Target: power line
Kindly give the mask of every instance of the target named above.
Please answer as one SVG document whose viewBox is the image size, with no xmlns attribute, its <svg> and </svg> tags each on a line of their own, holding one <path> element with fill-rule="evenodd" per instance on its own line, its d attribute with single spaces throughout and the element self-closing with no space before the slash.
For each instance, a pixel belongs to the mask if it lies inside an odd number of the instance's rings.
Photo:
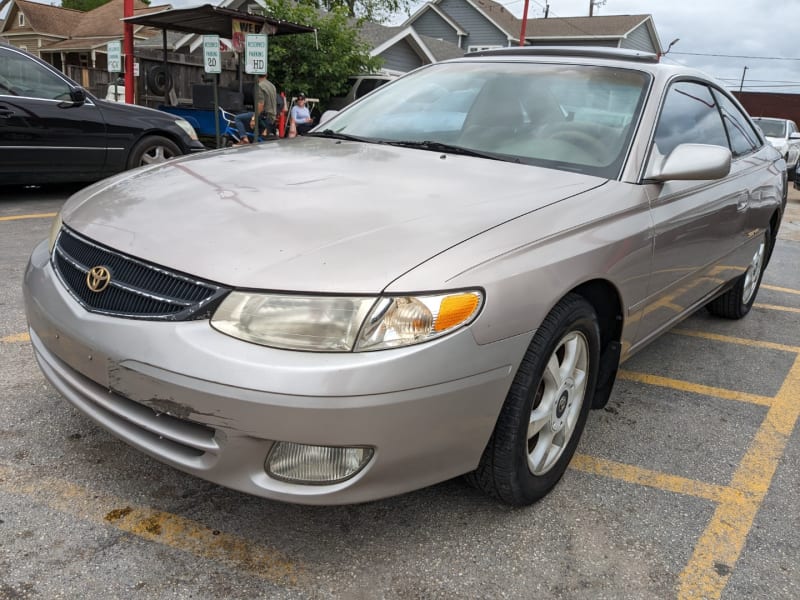
<svg viewBox="0 0 800 600">
<path fill-rule="evenodd" d="M 755 83 L 772 83 L 776 84 L 781 83 L 796 85 L 794 84 L 800 85 L 800 81 L 776 80 L 762 80 L 752 79 L 748 78 L 747 81 Z M 728 78 L 718 77 L 717 79 L 724 81 L 739 81 L 739 78 L 734 78 L 726 77 Z"/>
<path fill-rule="evenodd" d="M 719 54 L 709 53 L 676 52 L 672 52 L 672 54 L 680 55 L 699 56 L 745 59 L 754 60 L 777 60 L 800 61 L 800 57 L 770 57 L 758 56 L 736 55 Z"/>
</svg>

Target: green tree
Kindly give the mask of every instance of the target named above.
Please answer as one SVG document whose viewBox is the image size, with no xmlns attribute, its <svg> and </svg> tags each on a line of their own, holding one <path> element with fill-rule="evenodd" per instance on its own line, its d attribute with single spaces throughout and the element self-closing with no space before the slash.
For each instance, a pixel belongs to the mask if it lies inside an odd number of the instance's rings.
<svg viewBox="0 0 800 600">
<path fill-rule="evenodd" d="M 86 12 L 103 5 L 111 0 L 62 0 L 61 6 L 64 8 L 74 9 Z M 150 4 L 150 0 L 142 0 L 143 3 L 148 5 Z"/>
<path fill-rule="evenodd" d="M 269 38 L 268 75 L 280 90 L 284 90 L 290 95 L 302 91 L 310 96 L 319 98 L 323 109 L 328 98 L 341 94 L 346 88 L 347 77 L 356 73 L 377 71 L 383 60 L 369 55 L 370 46 L 358 36 L 357 25 L 341 7 L 325 13 L 308 4 L 297 4 L 289 0 L 267 0 L 267 14 L 271 17 L 317 28 L 315 33 L 274 36 Z"/>
<path fill-rule="evenodd" d="M 89 11 L 102 5 L 106 4 L 109 0 L 62 0 L 61 6 L 64 8 L 73 9 L 83 11 Z"/>
<path fill-rule="evenodd" d="M 311 3 L 318 8 L 324 9 L 330 11 L 336 8 L 344 8 L 351 17 L 357 17 L 380 23 L 384 22 L 389 18 L 400 12 L 409 13 L 411 7 L 416 4 L 416 0 L 300 0 L 298 1 Z"/>
</svg>

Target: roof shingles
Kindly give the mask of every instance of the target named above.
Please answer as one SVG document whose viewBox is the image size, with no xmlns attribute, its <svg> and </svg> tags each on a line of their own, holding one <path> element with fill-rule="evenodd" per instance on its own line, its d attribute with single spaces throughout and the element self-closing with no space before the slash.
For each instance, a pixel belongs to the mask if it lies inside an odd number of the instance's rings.
<svg viewBox="0 0 800 600">
<path fill-rule="evenodd" d="M 28 0 L 15 0 L 35 34 L 58 37 L 63 39 L 50 44 L 43 45 L 41 50 L 80 50 L 97 48 L 104 45 L 111 40 L 121 38 L 125 32 L 121 19 L 124 13 L 123 4 L 125 0 L 111 0 L 105 4 L 86 12 L 33 2 Z M 140 0 L 134 0 L 134 13 L 138 15 L 169 9 L 170 5 L 150 7 Z"/>
</svg>

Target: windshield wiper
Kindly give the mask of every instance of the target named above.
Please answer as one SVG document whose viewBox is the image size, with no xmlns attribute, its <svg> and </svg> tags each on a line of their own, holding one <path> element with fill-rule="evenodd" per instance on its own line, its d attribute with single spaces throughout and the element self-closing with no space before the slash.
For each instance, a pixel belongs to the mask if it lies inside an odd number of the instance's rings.
<svg viewBox="0 0 800 600">
<path fill-rule="evenodd" d="M 379 143 L 379 141 L 371 138 L 356 136 L 340 132 L 337 132 L 331 129 L 325 129 L 325 130 L 307 133 L 306 135 L 309 136 L 321 137 L 341 140 L 362 142 L 371 143 Z"/>
<path fill-rule="evenodd" d="M 484 158 L 495 160 L 511 162 L 520 162 L 519 158 L 504 156 L 499 154 L 476 150 L 466 147 L 439 142 L 426 140 L 427 141 L 385 141 L 386 144 L 396 146 L 411 148 L 415 148 L 432 151 Z"/>
</svg>

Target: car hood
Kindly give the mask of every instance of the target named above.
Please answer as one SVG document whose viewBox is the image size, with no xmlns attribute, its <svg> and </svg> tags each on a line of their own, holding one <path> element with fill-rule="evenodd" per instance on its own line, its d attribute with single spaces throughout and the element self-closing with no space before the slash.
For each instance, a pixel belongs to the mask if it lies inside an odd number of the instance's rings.
<svg viewBox="0 0 800 600">
<path fill-rule="evenodd" d="M 209 153 L 133 171 L 93 185 L 74 196 L 61 210 L 64 223 L 93 240 L 153 263 L 229 286 L 278 290 L 363 293 L 377 293 L 399 276 L 432 257 L 506 221 L 603 184 L 606 179 L 499 161 L 389 146 L 313 138 L 301 138 Z"/>
</svg>

